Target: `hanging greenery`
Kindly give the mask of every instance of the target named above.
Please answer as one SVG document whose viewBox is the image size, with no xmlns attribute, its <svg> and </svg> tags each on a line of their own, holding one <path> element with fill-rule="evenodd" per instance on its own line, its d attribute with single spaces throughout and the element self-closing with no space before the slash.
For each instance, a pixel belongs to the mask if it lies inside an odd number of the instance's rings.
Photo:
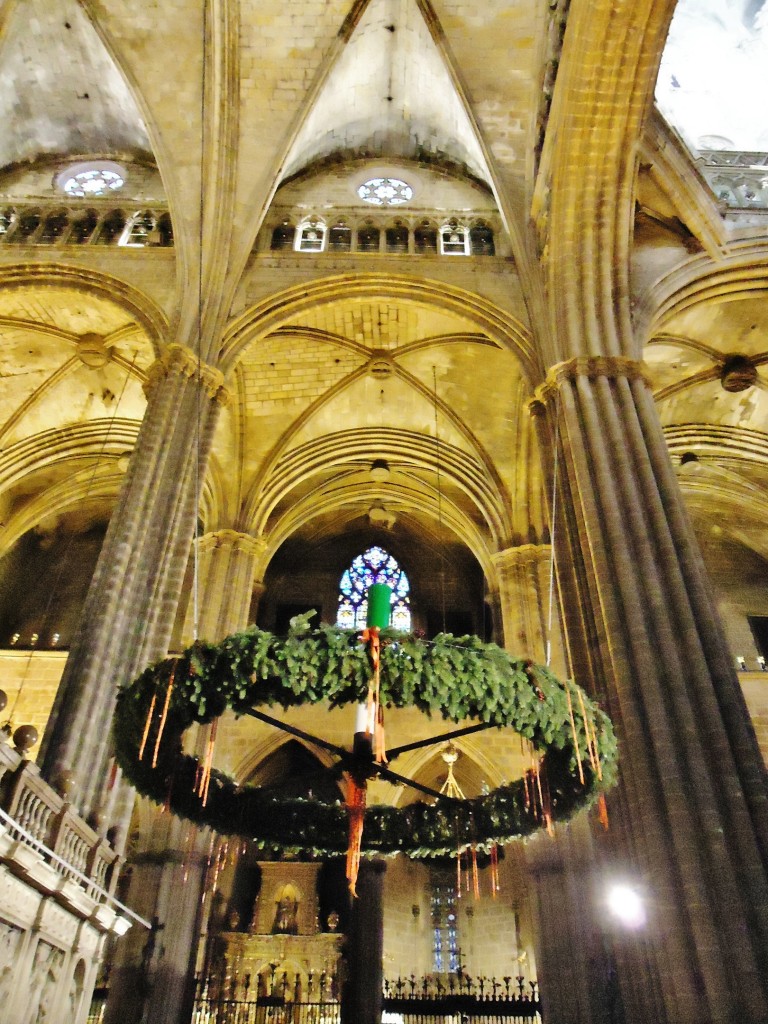
<svg viewBox="0 0 768 1024">
<path fill-rule="evenodd" d="M 333 707 L 365 701 L 371 670 L 368 652 L 358 634 L 329 626 L 311 629 L 306 615 L 293 620 L 287 637 L 281 638 L 253 627 L 215 644 L 198 641 L 177 658 L 160 661 L 119 693 L 114 724 L 115 754 L 125 776 L 140 793 L 168 805 L 172 812 L 221 832 L 251 838 L 263 851 L 341 855 L 348 845 L 347 811 L 343 803 L 327 803 L 314 799 L 282 798 L 257 787 L 243 786 L 208 765 L 203 799 L 199 759 L 183 752 L 182 735 L 193 723 L 212 723 L 229 708 L 238 715 L 261 705 L 297 706 L 324 701 Z M 515 730 L 543 757 L 541 769 L 479 797 L 460 801 L 442 798 L 431 804 L 421 801 L 402 807 L 371 805 L 366 812 L 364 850 L 386 854 L 402 852 L 412 857 L 456 855 L 456 849 L 473 845 L 482 851 L 540 829 L 544 817 L 563 821 L 594 801 L 615 779 L 616 742 L 609 718 L 572 682 L 562 683 L 547 669 L 510 656 L 505 650 L 472 636 L 457 637 L 443 632 L 430 642 L 384 630 L 380 660 L 382 704 L 399 708 L 413 706 L 456 723 L 472 720 Z"/>
</svg>

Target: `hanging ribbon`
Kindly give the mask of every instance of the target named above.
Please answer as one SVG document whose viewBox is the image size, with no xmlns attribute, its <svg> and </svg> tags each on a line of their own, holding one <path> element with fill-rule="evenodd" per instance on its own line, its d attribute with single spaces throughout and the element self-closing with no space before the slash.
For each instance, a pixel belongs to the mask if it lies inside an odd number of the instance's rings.
<svg viewBox="0 0 768 1024">
<path fill-rule="evenodd" d="M 554 837 L 554 831 L 550 792 L 545 765 L 541 765 L 539 770 L 540 782 L 540 788 L 543 792 L 542 799 L 542 814 L 546 830 L 550 837 Z"/>
<path fill-rule="evenodd" d="M 156 692 L 152 697 L 145 724 L 138 756 L 140 762 L 143 758 L 144 752 L 147 741 L 156 704 Z"/>
<path fill-rule="evenodd" d="M 606 799 L 604 794 L 600 793 L 598 800 L 598 819 L 606 832 L 609 828 L 609 819 Z"/>
<path fill-rule="evenodd" d="M 164 703 L 155 744 L 152 763 L 152 768 L 156 768 L 160 745 L 167 718 L 169 706 L 174 684 L 176 667 L 178 663 L 178 658 L 173 664 L 170 675 Z"/>
<path fill-rule="evenodd" d="M 579 688 L 578 693 L 580 708 L 584 724 L 585 733 L 587 740 L 587 746 L 592 769 L 598 779 L 602 779 L 602 768 L 600 761 L 595 734 L 587 714 L 583 696 L 581 689 Z"/>
<path fill-rule="evenodd" d="M 198 766 L 198 775 L 195 788 L 201 800 L 204 808 L 207 804 L 213 757 L 219 719 L 216 717 L 210 725 L 205 751 L 204 759 L 201 765 Z"/>
<path fill-rule="evenodd" d="M 581 785 L 585 785 L 585 780 L 578 736 L 570 691 L 570 684 L 566 679 L 565 684 L 569 717 L 574 743 L 574 747 L 577 760 L 579 777 Z"/>
<path fill-rule="evenodd" d="M 346 875 L 351 895 L 356 898 L 356 882 L 358 877 L 361 854 L 363 830 L 367 796 L 367 786 L 364 779 L 361 785 L 353 776 L 347 775 L 347 784 L 346 806 L 349 814 L 349 833 L 346 866 Z"/>
<path fill-rule="evenodd" d="M 498 848 L 496 843 L 493 843 L 490 849 L 490 864 L 491 886 L 491 896 L 495 899 L 500 891 L 498 864 Z"/>
</svg>

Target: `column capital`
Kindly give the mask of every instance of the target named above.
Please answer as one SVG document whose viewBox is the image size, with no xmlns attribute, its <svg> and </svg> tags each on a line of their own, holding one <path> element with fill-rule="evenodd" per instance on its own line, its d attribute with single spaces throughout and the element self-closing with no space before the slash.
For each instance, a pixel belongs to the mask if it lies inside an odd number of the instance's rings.
<svg viewBox="0 0 768 1024">
<path fill-rule="evenodd" d="M 621 377 L 631 380 L 640 380 L 650 387 L 650 380 L 646 364 L 642 361 L 622 356 L 580 356 L 551 366 L 545 379 L 535 390 L 534 395 L 528 402 L 529 412 L 534 415 L 543 411 L 557 395 L 563 383 L 570 382 L 579 377 L 586 377 L 591 380 L 600 377 L 616 378 Z"/>
<path fill-rule="evenodd" d="M 258 556 L 264 551 L 266 544 L 265 539 L 231 529 L 222 529 L 207 533 L 198 538 L 197 544 L 200 551 L 205 551 L 228 547 L 251 555 Z"/>
<path fill-rule="evenodd" d="M 200 360 L 190 348 L 177 343 L 172 343 L 167 346 L 159 357 L 149 368 L 144 388 L 147 397 L 159 382 L 174 374 L 200 380 L 209 398 L 225 405 L 229 404 L 231 394 L 225 382 L 223 373 L 217 368 Z"/>
<path fill-rule="evenodd" d="M 491 555 L 491 559 L 497 570 L 502 573 L 511 569 L 521 566 L 537 565 L 548 562 L 552 556 L 552 549 L 550 544 L 538 544 L 528 543 L 497 551 Z"/>
</svg>

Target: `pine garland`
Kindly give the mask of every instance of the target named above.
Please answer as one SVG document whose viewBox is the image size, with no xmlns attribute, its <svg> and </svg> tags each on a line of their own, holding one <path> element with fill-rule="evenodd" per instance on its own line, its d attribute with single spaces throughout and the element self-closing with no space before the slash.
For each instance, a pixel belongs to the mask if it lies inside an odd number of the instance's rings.
<svg viewBox="0 0 768 1024">
<path fill-rule="evenodd" d="M 194 789 L 201 770 L 196 758 L 182 752 L 182 735 L 193 723 L 208 724 L 229 708 L 237 715 L 261 705 L 297 706 L 324 701 L 334 707 L 364 701 L 370 675 L 368 652 L 356 633 L 327 626 L 310 629 L 307 615 L 295 618 L 285 639 L 252 627 L 217 644 L 196 642 L 179 657 L 155 663 L 119 694 L 113 728 L 116 756 L 125 776 L 140 793 L 169 806 L 174 813 L 224 833 L 251 838 L 265 853 L 301 853 L 321 856 L 343 854 L 347 846 L 347 814 L 343 804 L 310 799 L 277 797 L 255 787 L 241 786 L 214 768 L 210 770 L 205 805 Z M 391 707 L 413 707 L 454 722 L 473 720 L 515 730 L 541 752 L 552 820 L 566 820 L 615 781 L 617 749 L 611 721 L 573 682 L 561 683 L 547 668 L 536 666 L 476 637 L 440 634 L 431 642 L 385 630 L 381 650 L 381 701 Z M 401 808 L 375 804 L 366 811 L 364 851 L 385 854 L 402 852 L 414 858 L 451 855 L 471 844 L 482 851 L 536 831 L 543 822 L 523 778 L 480 797 L 459 801 L 416 802 Z M 152 704 L 167 706 L 161 735 L 157 715 L 149 712 Z M 157 757 L 138 756 L 142 744 L 156 751 Z"/>
</svg>

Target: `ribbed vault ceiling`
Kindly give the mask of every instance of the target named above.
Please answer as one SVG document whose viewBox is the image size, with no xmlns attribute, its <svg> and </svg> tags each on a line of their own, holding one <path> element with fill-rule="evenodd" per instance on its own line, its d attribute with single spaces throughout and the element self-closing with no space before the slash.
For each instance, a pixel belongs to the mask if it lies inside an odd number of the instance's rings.
<svg viewBox="0 0 768 1024">
<path fill-rule="evenodd" d="M 300 19 L 282 4 L 218 5 L 230 63 L 217 65 L 228 115 L 219 152 L 196 149 L 199 132 L 199 4 L 181 2 L 174 17 L 186 19 L 176 41 L 172 90 L 164 35 L 153 32 L 153 13 L 116 0 L 98 5 L 20 0 L 4 5 L 0 57 L 0 166 L 35 161 L 52 172 L 71 156 L 147 157 L 151 147 L 129 81 L 151 116 L 172 186 L 168 193 L 178 244 L 161 265 L 150 252 L 25 250 L 29 262 L 56 257 L 72 265 L 104 270 L 152 295 L 161 276 L 169 322 L 183 300 L 197 313 L 192 257 L 173 275 L 181 249 L 196 255 L 199 168 L 214 183 L 208 227 L 239 288 L 219 327 L 289 289 L 308 292 L 334 265 L 320 263 L 313 278 L 299 262 L 273 265 L 250 255 L 258 224 L 281 181 L 300 170 L 283 192 L 292 203 L 323 210 L 317 166 L 351 178 L 368 166 L 404 166 L 419 157 L 454 190 L 457 164 L 491 184 L 506 224 L 510 209 L 522 209 L 517 231 L 530 231 L 530 211 L 519 204 L 533 189 L 534 150 L 546 61 L 555 53 L 559 25 L 530 3 L 494 3 L 478 8 L 447 0 L 430 5 L 412 0 L 371 0 L 369 4 L 307 3 Z M 536 364 L 519 253 L 512 244 L 518 263 L 501 258 L 484 278 L 475 267 L 463 282 L 468 308 L 439 302 L 439 284 L 424 302 L 405 297 L 403 280 L 429 278 L 423 263 L 368 264 L 381 272 L 379 291 L 319 298 L 288 316 L 275 309 L 263 337 L 242 339 L 243 355 L 230 376 L 236 401 L 223 415 L 206 500 L 207 524 L 311 537 L 363 520 L 377 503 L 431 537 L 459 536 L 475 548 L 505 544 L 545 521 L 535 448 L 524 404 L 530 389 L 512 349 L 518 344 L 531 377 Z M 730 239 L 711 209 L 703 210 L 692 174 L 665 177 L 656 165 L 643 225 L 636 238 L 638 279 L 652 298 L 675 267 L 683 281 L 701 271 L 700 223 L 708 223 L 722 272 L 702 296 L 674 288 L 644 353 L 676 466 L 699 521 L 733 518 L 733 495 L 761 511 L 767 471 L 763 446 L 741 442 L 768 434 L 768 315 L 763 295 L 727 272 Z M 96 296 L 84 280 L 81 287 L 13 288 L 0 292 L 3 475 L 6 506 L 39 510 L 64 496 L 64 460 L 81 452 L 93 461 L 99 430 L 111 465 L 129 447 L 144 407 L 139 382 L 155 355 L 125 304 Z M 739 353 L 758 367 L 754 385 L 728 394 L 719 383 L 722 366 Z M 87 333 L 98 333 L 112 354 L 104 366 L 88 366 L 78 355 L 79 340 Z M 738 541 L 764 551 L 760 511 L 741 517 Z M 53 436 L 70 446 L 62 457 L 24 476 Z M 372 460 L 384 453 L 393 466 L 391 481 L 374 485 L 367 474 Z M 752 223 L 753 247 L 743 258 L 758 276 L 763 238 Z M 490 192 L 472 184 L 465 206 L 495 208 Z M 481 324 L 468 307 L 476 295 L 500 318 Z M 244 271 L 231 261 L 230 236 L 242 247 Z M 684 452 L 697 454 L 699 470 L 681 470 Z M 119 42 L 119 68 L 99 34 Z M 4 263 L 22 259 L 21 251 L 1 247 Z M 429 210 L 430 188 L 418 194 L 418 210 Z M 350 293 L 359 281 L 349 269 Z"/>
<path fill-rule="evenodd" d="M 9 10 L 0 39 L 0 149 L 0 167 L 49 155 L 146 155 L 151 149 L 144 124 L 123 76 L 111 58 L 77 0 L 19 0 L 6 6 Z"/>
</svg>

